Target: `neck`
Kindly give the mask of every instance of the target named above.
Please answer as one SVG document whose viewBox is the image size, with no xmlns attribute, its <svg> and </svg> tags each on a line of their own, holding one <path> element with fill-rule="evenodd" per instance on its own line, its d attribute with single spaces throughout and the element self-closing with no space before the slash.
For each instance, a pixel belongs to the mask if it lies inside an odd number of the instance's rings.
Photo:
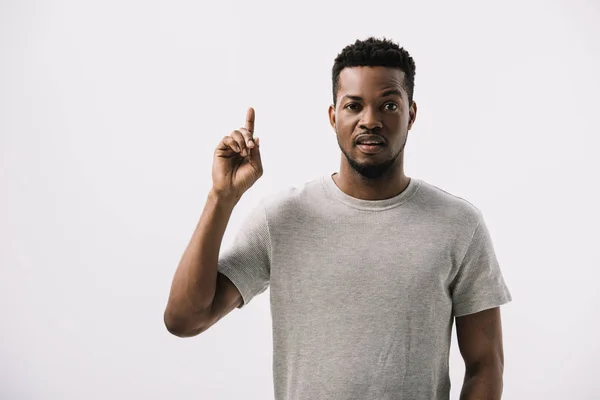
<svg viewBox="0 0 600 400">
<path fill-rule="evenodd" d="M 396 165 L 391 166 L 383 175 L 375 179 L 370 179 L 363 176 L 357 172 L 343 159 L 340 166 L 340 172 L 333 175 L 333 179 L 339 189 L 348 195 L 355 198 L 365 200 L 382 200 L 394 197 L 404 191 L 410 182 L 410 178 L 404 174 L 402 154 L 398 158 Z"/>
</svg>

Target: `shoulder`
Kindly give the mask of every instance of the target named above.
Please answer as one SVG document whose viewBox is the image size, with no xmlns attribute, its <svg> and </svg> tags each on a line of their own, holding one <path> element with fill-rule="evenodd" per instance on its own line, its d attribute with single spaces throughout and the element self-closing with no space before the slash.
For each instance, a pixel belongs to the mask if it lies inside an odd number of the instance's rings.
<svg viewBox="0 0 600 400">
<path fill-rule="evenodd" d="M 262 197 L 261 203 L 264 208 L 265 212 L 269 218 L 279 217 L 283 214 L 288 216 L 307 212 L 309 208 L 320 204 L 326 195 L 323 189 L 322 177 L 318 177 L 309 181 L 303 182 L 296 184 L 290 185 L 272 192 Z"/>
<path fill-rule="evenodd" d="M 482 213 L 480 209 L 468 200 L 446 190 L 422 180 L 419 180 L 419 188 L 414 199 L 421 208 L 440 221 L 444 221 L 456 226 L 462 226 L 470 230 L 476 228 L 479 224 L 482 218 Z"/>
</svg>

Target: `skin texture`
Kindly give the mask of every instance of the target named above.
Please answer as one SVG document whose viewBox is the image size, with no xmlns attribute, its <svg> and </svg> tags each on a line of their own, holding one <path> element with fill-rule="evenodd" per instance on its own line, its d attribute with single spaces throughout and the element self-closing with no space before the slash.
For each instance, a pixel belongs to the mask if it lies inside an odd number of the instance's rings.
<svg viewBox="0 0 600 400">
<path fill-rule="evenodd" d="M 250 108 L 247 113 L 245 126 L 224 137 L 215 150 L 212 174 L 213 183 L 200 219 L 176 270 L 172 283 L 168 301 L 164 314 L 164 322 L 168 331 L 179 337 L 195 336 L 204 331 L 242 303 L 241 294 L 229 279 L 218 272 L 218 258 L 225 230 L 234 208 L 243 194 L 261 177 L 263 173 L 259 139 L 254 137 L 255 110 Z"/>
<path fill-rule="evenodd" d="M 408 95 L 404 87 L 404 72 L 398 69 L 383 67 L 354 67 L 343 69 L 340 74 L 336 104 L 329 107 L 329 116 L 330 122 L 336 133 L 339 146 L 342 154 L 339 174 L 334 175 L 333 179 L 340 189 L 352 197 L 368 200 L 379 200 L 392 197 L 402 192 L 411 180 L 404 174 L 403 163 L 405 146 L 408 134 L 416 118 L 417 106 L 415 102 L 409 104 Z M 363 133 L 376 134 L 385 139 L 385 144 L 382 150 L 375 154 L 366 154 L 357 147 L 356 138 Z"/>
<path fill-rule="evenodd" d="M 465 363 L 466 370 L 460 400 L 473 400 L 477 399 L 494 400 L 500 400 L 503 388 L 503 376 L 504 362 L 500 308 L 498 307 L 456 318 L 457 339 L 460 351 Z"/>
<path fill-rule="evenodd" d="M 240 293 L 230 280 L 217 271 L 218 259 L 220 248 L 225 230 L 235 205 L 234 201 L 220 197 L 211 191 L 208 197 L 204 210 L 188 245 L 175 272 L 167 305 L 164 314 L 164 322 L 168 331 L 178 337 L 190 337 L 195 336 L 205 331 L 223 317 L 241 304 L 242 299 Z"/>
</svg>

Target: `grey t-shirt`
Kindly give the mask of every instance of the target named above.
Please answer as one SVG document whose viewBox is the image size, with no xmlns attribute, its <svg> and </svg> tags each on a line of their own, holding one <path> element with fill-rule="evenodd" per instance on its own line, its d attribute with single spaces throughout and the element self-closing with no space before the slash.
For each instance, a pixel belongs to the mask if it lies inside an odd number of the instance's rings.
<svg viewBox="0 0 600 400">
<path fill-rule="evenodd" d="M 273 366 L 275 399 L 282 400 L 448 399 L 450 387 L 448 365 L 453 318 L 495 307 L 510 302 L 511 295 L 503 279 L 489 233 L 480 211 L 470 203 L 414 177 L 403 192 L 393 198 L 374 201 L 357 199 L 347 195 L 338 188 L 331 175 L 327 174 L 315 180 L 261 199 L 260 203 L 246 218 L 232 245 L 220 254 L 219 271 L 228 277 L 241 292 L 244 306 L 269 286 L 273 327 Z"/>
</svg>

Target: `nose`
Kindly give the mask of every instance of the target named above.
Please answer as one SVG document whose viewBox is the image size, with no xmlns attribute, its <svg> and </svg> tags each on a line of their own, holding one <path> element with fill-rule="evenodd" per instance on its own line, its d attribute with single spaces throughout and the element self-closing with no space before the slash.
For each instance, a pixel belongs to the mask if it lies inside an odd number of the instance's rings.
<svg viewBox="0 0 600 400">
<path fill-rule="evenodd" d="M 378 111 L 373 109 L 372 107 L 365 107 L 361 116 L 359 123 L 361 129 L 368 130 L 376 130 L 382 128 L 382 124 L 381 117 Z"/>
</svg>

